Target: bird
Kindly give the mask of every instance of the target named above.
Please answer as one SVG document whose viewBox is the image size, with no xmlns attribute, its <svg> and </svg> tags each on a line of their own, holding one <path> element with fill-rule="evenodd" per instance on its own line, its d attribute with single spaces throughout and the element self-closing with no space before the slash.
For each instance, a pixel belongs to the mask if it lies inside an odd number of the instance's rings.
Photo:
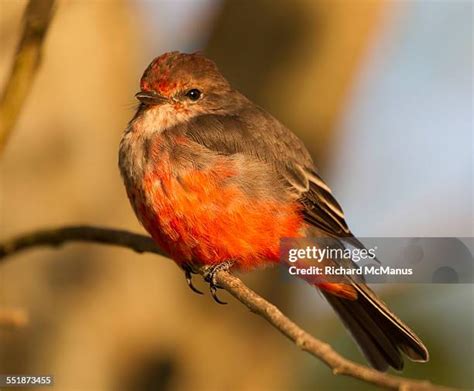
<svg viewBox="0 0 474 391">
<path fill-rule="evenodd" d="M 216 273 L 221 270 L 246 271 L 280 264 L 280 240 L 284 238 L 329 237 L 336 246 L 348 243 L 357 247 L 363 246 L 354 236 L 346 223 L 343 211 L 329 187 L 320 175 L 306 147 L 297 136 L 273 116 L 232 87 L 213 61 L 202 53 L 166 52 L 152 60 L 140 79 L 140 90 L 135 96 L 139 104 L 122 137 L 119 148 L 119 167 L 130 203 L 138 219 L 154 240 L 183 270 L 189 286 L 198 293 L 190 278 L 199 266 L 206 268 L 206 280 L 216 301 L 221 302 L 217 295 Z M 371 366 L 380 371 L 385 371 L 390 367 L 402 371 L 406 355 L 411 361 L 426 362 L 429 358 L 428 350 L 418 336 L 390 310 L 361 279 L 345 276 L 341 282 L 322 281 L 310 282 L 320 291 L 348 329 Z"/>
</svg>

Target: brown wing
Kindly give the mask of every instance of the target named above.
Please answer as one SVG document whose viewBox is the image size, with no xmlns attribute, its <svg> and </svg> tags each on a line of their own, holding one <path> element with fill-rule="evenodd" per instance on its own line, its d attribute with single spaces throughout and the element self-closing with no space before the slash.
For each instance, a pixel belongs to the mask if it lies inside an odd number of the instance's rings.
<svg viewBox="0 0 474 391">
<path fill-rule="evenodd" d="M 214 114 L 198 116 L 186 123 L 172 128 L 168 132 L 186 135 L 194 141 L 219 154 L 227 155 L 238 154 L 244 154 L 254 161 L 261 161 L 271 165 L 275 173 L 275 180 L 284 180 L 293 193 L 297 194 L 299 201 L 303 207 L 303 214 L 305 221 L 332 237 L 353 237 L 345 221 L 342 209 L 333 196 L 330 189 L 324 182 L 317 173 L 310 155 L 302 142 L 289 130 L 273 117 L 262 109 L 249 104 L 235 114 L 221 115 Z"/>
</svg>

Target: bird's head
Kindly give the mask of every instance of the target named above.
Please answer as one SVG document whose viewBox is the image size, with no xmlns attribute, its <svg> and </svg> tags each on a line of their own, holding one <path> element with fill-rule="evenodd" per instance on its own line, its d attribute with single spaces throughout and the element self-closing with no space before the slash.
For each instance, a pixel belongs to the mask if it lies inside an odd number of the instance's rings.
<svg viewBox="0 0 474 391">
<path fill-rule="evenodd" d="M 202 55 L 198 53 L 189 54 L 177 52 L 168 52 L 154 59 L 144 72 L 140 84 L 141 90 L 135 95 L 145 108 L 158 109 L 162 108 L 171 114 L 175 113 L 191 117 L 200 113 L 212 113 L 224 108 L 226 104 L 226 98 L 231 91 L 229 84 L 219 71 L 215 63 Z"/>
</svg>

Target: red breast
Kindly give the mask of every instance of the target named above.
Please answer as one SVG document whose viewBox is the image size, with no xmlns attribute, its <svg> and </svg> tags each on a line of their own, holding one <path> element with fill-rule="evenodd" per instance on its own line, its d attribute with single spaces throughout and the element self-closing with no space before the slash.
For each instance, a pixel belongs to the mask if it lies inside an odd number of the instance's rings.
<svg viewBox="0 0 474 391">
<path fill-rule="evenodd" d="M 157 135 L 154 140 L 154 152 L 153 164 L 145 168 L 139 184 L 140 191 L 130 197 L 138 216 L 145 227 L 156 241 L 167 250 L 177 263 L 216 264 L 231 259 L 236 261 L 236 266 L 245 269 L 253 268 L 270 262 L 275 263 L 279 261 L 279 238 L 299 236 L 303 223 L 297 203 L 247 193 L 239 184 L 240 167 L 231 160 L 224 157 L 215 159 L 204 169 L 197 169 L 171 157 L 168 149 L 158 147 L 161 141 Z M 188 141 L 182 138 L 178 141 L 182 145 Z"/>
</svg>

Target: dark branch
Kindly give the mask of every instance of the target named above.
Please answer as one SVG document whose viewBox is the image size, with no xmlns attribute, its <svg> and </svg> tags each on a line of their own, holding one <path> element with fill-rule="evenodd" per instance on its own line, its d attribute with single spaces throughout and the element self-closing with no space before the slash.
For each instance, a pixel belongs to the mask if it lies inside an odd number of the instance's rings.
<svg viewBox="0 0 474 391">
<path fill-rule="evenodd" d="M 380 372 L 368 367 L 357 364 L 343 357 L 333 350 L 331 346 L 313 337 L 303 330 L 287 317 L 274 305 L 264 299 L 246 286 L 240 279 L 225 271 L 219 271 L 216 276 L 218 284 L 253 312 L 261 316 L 300 348 L 324 362 L 336 375 L 344 375 L 382 387 L 397 390 L 449 390 L 449 388 L 432 385 L 430 382 L 409 379 Z M 71 242 L 91 242 L 125 247 L 141 253 L 145 252 L 165 255 L 149 237 L 120 230 L 82 226 L 73 226 L 48 230 L 41 230 L 17 237 L 0 243 L 0 262 L 4 261 L 7 257 L 30 248 L 42 246 L 57 246 Z M 203 268 L 200 273 L 204 273 Z"/>
<path fill-rule="evenodd" d="M 40 230 L 5 241 L 0 244 L 0 263 L 6 257 L 15 253 L 23 251 L 33 247 L 51 247 L 59 246 L 68 242 L 90 242 L 118 246 L 128 248 L 140 253 L 147 252 L 166 256 L 162 250 L 158 248 L 151 238 L 143 235 L 137 234 L 122 230 L 102 228 L 86 226 L 71 226 L 61 228 L 45 230 Z"/>
</svg>

